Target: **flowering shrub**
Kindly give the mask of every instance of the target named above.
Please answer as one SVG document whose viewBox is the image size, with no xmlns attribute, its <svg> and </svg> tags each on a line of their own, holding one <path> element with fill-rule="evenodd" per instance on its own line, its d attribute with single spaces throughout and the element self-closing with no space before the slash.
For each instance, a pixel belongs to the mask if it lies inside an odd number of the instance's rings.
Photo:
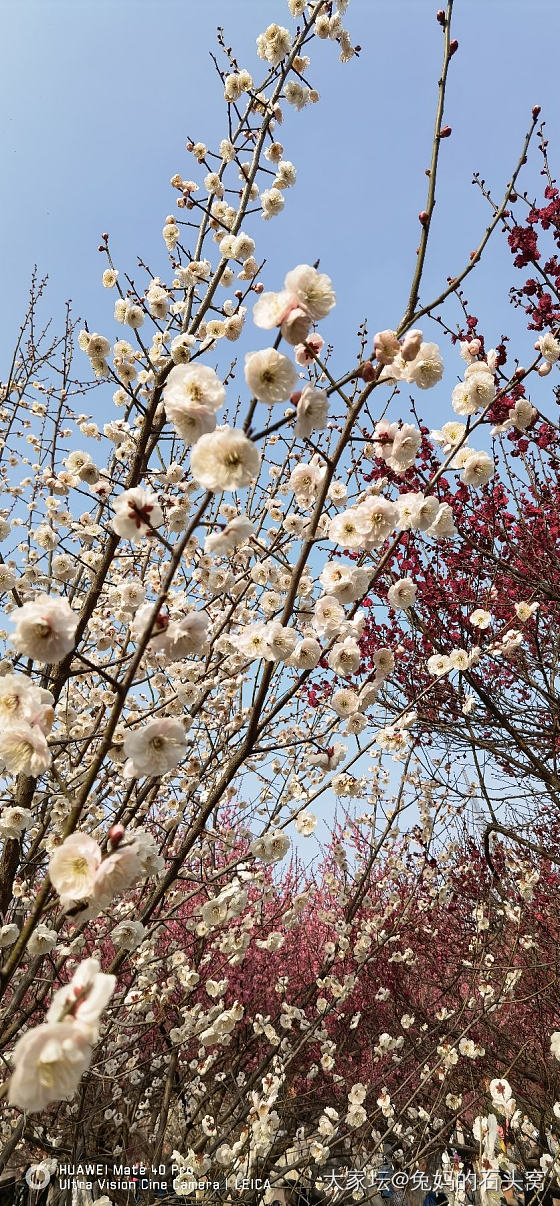
<svg viewBox="0 0 560 1206">
<path fill-rule="evenodd" d="M 437 15 L 444 45 L 436 130 L 415 265 L 401 321 L 373 335 L 360 328 L 355 364 L 340 365 L 323 326 L 336 305 L 335 267 L 287 263 L 284 283 L 268 280 L 260 254 L 261 222 L 279 216 L 297 173 L 278 139 L 283 110 L 316 103 L 310 58 L 320 40 L 346 64 L 359 52 L 345 26 L 347 0 L 288 0 L 287 27 L 273 23 L 256 39 L 263 77 L 256 82 L 220 42 L 228 134 L 215 150 L 189 140 L 193 179 L 172 177 L 178 210 L 164 222 L 161 273 L 137 287 L 116 267 L 108 236 L 102 236 L 103 286 L 116 297 L 103 335 L 68 323 L 61 340 L 33 339 L 42 287 L 36 282 L 2 399 L 3 498 L 0 525 L 4 656 L 0 666 L 2 1042 L 5 1064 L 4 1164 L 19 1156 L 80 1158 L 84 1129 L 100 1155 L 179 1163 L 178 1191 L 187 1192 L 194 1176 L 242 1175 L 323 1185 L 333 1161 L 376 1168 L 389 1142 L 394 1160 L 410 1170 L 468 1130 L 480 1167 L 497 1168 L 497 1116 L 519 1147 L 554 1134 L 560 1111 L 556 1002 L 558 911 L 558 481 L 559 431 L 538 390 L 560 360 L 557 257 L 558 199 L 537 108 L 502 201 L 490 201 L 490 222 L 468 264 L 431 300 L 419 300 L 434 208 L 447 75 L 458 45 L 451 32 L 452 0 Z M 523 368 L 501 335 L 494 349 L 469 309 L 463 286 L 498 227 L 504 227 L 517 269 L 535 273 L 511 295 L 527 312 L 530 350 Z M 535 129 L 545 167 L 545 204 L 530 203 L 517 185 Z M 432 431 L 419 413 L 430 390 L 447 399 L 446 422 Z M 329 836 L 311 868 L 303 853 L 323 811 Z M 92 392 L 116 416 L 100 424 L 80 410 Z M 444 368 L 460 379 L 445 394 Z"/>
</svg>

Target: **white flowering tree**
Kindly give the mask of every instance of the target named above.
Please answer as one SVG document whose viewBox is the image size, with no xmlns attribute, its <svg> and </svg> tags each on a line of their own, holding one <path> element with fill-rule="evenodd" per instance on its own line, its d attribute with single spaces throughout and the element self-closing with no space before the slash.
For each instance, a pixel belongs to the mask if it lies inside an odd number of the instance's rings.
<svg viewBox="0 0 560 1206">
<path fill-rule="evenodd" d="M 116 300 L 104 334 L 76 328 L 69 314 L 62 339 L 37 334 L 43 284 L 37 280 L 3 389 L 1 563 L 5 650 L 0 668 L 2 1039 L 5 1105 L 2 1164 L 95 1157 L 178 1164 L 177 1191 L 194 1193 L 193 1178 L 247 1177 L 246 1200 L 260 1199 L 255 1180 L 326 1185 L 334 1167 L 373 1170 L 389 1142 L 404 1170 L 442 1151 L 464 1126 L 480 1166 L 498 1168 L 495 1117 L 506 1119 L 521 1164 L 533 1139 L 543 1146 L 560 1110 L 551 988 L 557 904 L 555 725 L 539 740 L 541 712 L 554 701 L 556 590 L 553 540 L 547 581 L 535 572 L 537 541 L 518 523 L 515 550 L 497 508 L 530 491 L 541 516 L 556 507 L 550 479 L 557 456 L 557 427 L 528 399 L 526 381 L 547 376 L 559 355 L 557 309 L 531 302 L 529 327 L 540 333 L 528 368 L 508 364 L 503 343 L 489 350 L 467 311 L 464 285 L 495 230 L 505 225 L 521 266 L 538 264 L 538 251 L 510 210 L 540 113 L 534 112 L 517 164 L 467 265 L 432 298 L 422 298 L 422 282 L 435 202 L 447 76 L 457 46 L 451 27 L 453 0 L 437 14 L 443 46 L 431 159 L 417 255 L 400 322 L 372 337 L 362 325 L 353 364 L 339 364 L 320 327 L 336 304 L 335 283 L 316 265 L 287 263 L 284 282 L 266 279 L 266 221 L 279 216 L 297 172 L 279 138 L 282 110 L 317 102 L 311 60 L 318 40 L 346 64 L 356 52 L 345 24 L 347 0 L 292 1 L 256 40 L 263 73 L 256 81 L 221 41 L 219 69 L 227 108 L 227 135 L 216 148 L 189 141 L 193 178 L 172 177 L 178 212 L 164 221 L 161 274 L 132 285 L 103 235 L 104 286 Z M 424 393 L 441 383 L 444 358 L 424 326 L 438 324 L 459 376 L 442 429 L 429 432 L 418 413 Z M 537 779 L 550 807 L 546 829 L 532 841 L 515 811 L 500 812 L 504 774 L 518 794 Z M 319 862 L 307 870 L 302 852 L 322 813 L 330 833 Z M 557 191 L 549 175 L 547 203 L 532 222 L 550 226 Z M 110 398 L 118 415 L 99 425 L 89 414 L 92 389 L 98 414 Z M 503 1041 L 503 1020 L 520 1038 L 513 1052 Z M 529 693 L 531 736 L 519 720 Z M 361 1182 L 351 1192 L 367 1200 L 376 1192 Z M 75 365 L 74 341 L 91 373 Z M 468 823 L 475 794 L 480 819 Z M 557 281 L 550 258 L 543 277 Z"/>
</svg>

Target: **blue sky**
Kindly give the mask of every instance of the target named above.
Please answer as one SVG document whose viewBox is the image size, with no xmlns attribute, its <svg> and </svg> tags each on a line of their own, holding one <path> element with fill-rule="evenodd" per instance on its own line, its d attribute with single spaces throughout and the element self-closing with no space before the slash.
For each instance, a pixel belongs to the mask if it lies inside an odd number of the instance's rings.
<svg viewBox="0 0 560 1206">
<path fill-rule="evenodd" d="M 192 158 L 183 150 L 187 134 L 214 145 L 225 133 L 221 88 L 209 56 L 220 23 L 242 63 L 259 74 L 255 51 L 255 35 L 273 19 L 290 24 L 286 0 L 25 0 L 4 0 L 3 145 L 1 352 L 5 364 L 23 306 L 33 262 L 50 275 L 50 310 L 59 314 L 67 296 L 92 329 L 111 331 L 112 296 L 100 288 L 101 260 L 97 247 L 101 231 L 109 231 L 117 266 L 133 273 L 138 253 L 158 272 L 166 274 L 161 222 L 175 207 L 169 179 L 174 172 L 194 175 Z M 288 115 L 281 132 L 286 154 L 298 167 L 298 186 L 289 192 L 283 217 L 258 226 L 259 250 L 269 258 L 266 287 L 279 287 L 287 267 L 318 258 L 335 282 L 339 303 L 328 329 L 342 357 L 354 355 L 356 325 L 368 314 L 372 330 L 396 324 L 404 308 L 418 233 L 417 213 L 423 207 L 441 43 L 435 0 L 351 0 L 346 21 L 354 40 L 364 47 L 360 59 L 341 66 L 333 43 L 315 43 L 310 76 L 321 94 L 321 104 Z M 487 209 L 469 181 L 477 168 L 498 194 L 517 156 L 533 103 L 540 103 L 548 120 L 551 147 L 560 149 L 560 123 L 557 100 L 557 50 L 560 16 L 556 0 L 456 0 L 455 32 L 461 46 L 452 63 L 446 117 L 454 132 L 442 147 L 442 171 L 424 296 L 461 267 L 485 224 Z M 490 343 L 515 320 L 505 298 L 511 274 L 509 254 L 500 241 L 471 288 L 472 306 L 486 321 Z M 539 185 L 536 156 L 526 179 L 534 191 Z"/>
</svg>

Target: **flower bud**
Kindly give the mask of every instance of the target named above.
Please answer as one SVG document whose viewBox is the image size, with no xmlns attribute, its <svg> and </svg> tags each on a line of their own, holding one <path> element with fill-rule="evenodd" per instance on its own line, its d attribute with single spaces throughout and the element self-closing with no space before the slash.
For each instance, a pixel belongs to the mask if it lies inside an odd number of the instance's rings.
<svg viewBox="0 0 560 1206">
<path fill-rule="evenodd" d="M 425 227 L 429 224 L 429 216 L 428 211 L 424 210 L 419 213 L 419 220 L 421 224 Z"/>
<path fill-rule="evenodd" d="M 549 362 L 544 362 L 538 367 L 537 371 L 539 376 L 544 377 L 550 373 L 552 369 L 552 364 Z"/>
<path fill-rule="evenodd" d="M 381 332 L 376 333 L 374 337 L 374 349 L 376 358 L 379 363 L 386 365 L 392 363 L 395 357 L 400 351 L 400 344 L 395 332 L 391 330 L 386 330 Z"/>
<path fill-rule="evenodd" d="M 423 337 L 421 331 L 417 329 L 413 329 L 406 335 L 401 347 L 401 352 L 403 359 L 407 362 L 413 361 L 419 352 Z"/>
<path fill-rule="evenodd" d="M 450 57 L 452 57 L 456 52 L 458 48 L 459 44 L 457 39 L 453 39 L 450 43 L 449 48 Z"/>
<path fill-rule="evenodd" d="M 450 136 L 452 132 L 452 128 L 448 125 L 440 128 L 439 137 L 442 138 L 446 138 Z"/>
<path fill-rule="evenodd" d="M 539 105 L 535 105 L 532 109 L 532 115 L 534 120 L 536 120 L 540 114 L 541 110 L 541 106 Z"/>
<path fill-rule="evenodd" d="M 281 324 L 281 333 L 288 343 L 294 346 L 305 342 L 310 331 L 311 321 L 306 311 L 299 307 L 290 310 L 284 319 Z"/>
<path fill-rule="evenodd" d="M 361 365 L 359 374 L 362 380 L 367 383 L 371 382 L 375 376 L 375 369 L 371 361 L 367 360 Z"/>
<path fill-rule="evenodd" d="M 112 848 L 116 848 L 122 840 L 125 834 L 125 827 L 121 824 L 113 824 L 108 833 L 108 842 Z"/>
</svg>

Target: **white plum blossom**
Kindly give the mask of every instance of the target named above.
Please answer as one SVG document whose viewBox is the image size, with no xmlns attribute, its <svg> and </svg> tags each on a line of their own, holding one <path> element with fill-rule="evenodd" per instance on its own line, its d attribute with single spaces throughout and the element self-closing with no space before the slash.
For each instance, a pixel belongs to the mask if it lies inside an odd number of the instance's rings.
<svg viewBox="0 0 560 1206">
<path fill-rule="evenodd" d="M 113 505 L 115 514 L 112 523 L 113 529 L 117 535 L 135 542 L 141 540 L 151 531 L 158 528 L 163 522 L 163 514 L 156 494 L 142 487 L 138 486 L 123 492 L 115 500 Z"/>
<path fill-rule="evenodd" d="M 418 354 L 423 346 L 423 335 L 421 329 L 414 328 L 407 331 L 401 346 L 401 356 L 405 365 L 413 361 L 417 358 Z"/>
<path fill-rule="evenodd" d="M 111 940 L 116 949 L 129 950 L 135 950 L 143 941 L 147 932 L 144 926 L 139 922 L 131 920 L 123 920 L 111 931 Z"/>
<path fill-rule="evenodd" d="M 269 220 L 281 213 L 285 205 L 285 200 L 281 191 L 277 188 L 273 188 L 261 191 L 260 197 L 263 220 Z"/>
<path fill-rule="evenodd" d="M 272 621 L 265 626 L 264 633 L 266 644 L 264 654 L 265 658 L 274 662 L 286 660 L 293 654 L 297 641 L 297 633 L 295 629 L 283 626 L 279 621 Z"/>
<path fill-rule="evenodd" d="M 306 385 L 297 404 L 297 416 L 295 430 L 296 436 L 306 438 L 310 436 L 314 430 L 322 430 L 326 427 L 329 410 L 328 397 L 326 391 Z"/>
<path fill-rule="evenodd" d="M 323 595 L 317 602 L 314 609 L 313 622 L 313 626 L 320 635 L 326 634 L 327 636 L 338 632 L 345 618 L 344 610 L 336 597 L 327 595 Z"/>
<path fill-rule="evenodd" d="M 379 678 L 384 679 L 388 677 L 392 672 L 395 666 L 395 656 L 389 648 L 381 648 L 376 650 L 373 656 L 374 665 Z"/>
<path fill-rule="evenodd" d="M 434 496 L 425 496 L 420 492 L 401 493 L 397 498 L 398 516 L 397 527 L 399 531 L 411 530 L 427 531 L 435 520 L 439 507 L 438 499 Z"/>
<path fill-rule="evenodd" d="M 374 334 L 374 353 L 376 358 L 380 364 L 385 365 L 391 364 L 395 357 L 401 353 L 401 345 L 395 331 L 389 329 Z"/>
<path fill-rule="evenodd" d="M 310 765 L 317 767 L 322 771 L 326 773 L 336 769 L 345 756 L 346 752 L 346 748 L 344 744 L 340 742 L 335 742 L 332 746 L 325 750 L 320 750 L 314 753 L 309 754 L 307 759 Z"/>
<path fill-rule="evenodd" d="M 154 604 L 147 602 L 139 607 L 134 616 L 130 628 L 130 633 L 132 638 L 137 641 L 144 640 L 149 630 L 149 647 L 151 649 L 166 651 L 169 646 L 169 618 L 166 613 L 160 612 L 154 617 Z"/>
<path fill-rule="evenodd" d="M 556 363 L 560 358 L 560 342 L 551 332 L 547 332 L 541 335 L 535 345 L 547 363 L 552 364 Z"/>
<path fill-rule="evenodd" d="M 407 733 L 395 725 L 384 727 L 377 732 L 375 740 L 382 750 L 393 755 L 393 759 L 397 761 L 405 754 L 409 745 L 409 739 Z"/>
<path fill-rule="evenodd" d="M 410 424 L 403 424 L 397 431 L 392 443 L 390 454 L 384 458 L 389 467 L 399 474 L 406 472 L 414 463 L 417 451 L 420 447 L 422 438 L 419 429 Z"/>
<path fill-rule="evenodd" d="M 437 509 L 435 517 L 430 525 L 426 530 L 428 535 L 433 537 L 437 540 L 444 539 L 450 539 L 457 535 L 457 530 L 454 522 L 453 513 L 450 505 L 444 502 L 440 504 Z"/>
<path fill-rule="evenodd" d="M 241 630 L 238 635 L 237 640 L 237 644 L 238 648 L 243 655 L 250 659 L 265 657 L 268 650 L 268 646 L 266 634 L 266 626 L 263 624 L 255 624 Z"/>
<path fill-rule="evenodd" d="M 519 398 L 508 412 L 508 423 L 514 426 L 517 430 L 524 431 L 530 426 L 537 415 L 537 411 L 528 398 Z"/>
<path fill-rule="evenodd" d="M 453 650 L 449 656 L 449 660 L 451 668 L 463 671 L 469 668 L 471 664 L 471 659 L 469 654 L 465 649 L 459 648 Z"/>
<path fill-rule="evenodd" d="M 228 74 L 225 79 L 225 92 L 224 90 L 225 99 L 229 102 L 234 102 L 241 96 L 243 92 L 248 91 L 252 88 L 253 82 L 249 72 L 245 70 Z"/>
<path fill-rule="evenodd" d="M 257 51 L 260 58 L 266 60 L 273 66 L 277 66 L 290 51 L 292 42 L 289 30 L 273 22 L 257 39 Z"/>
<path fill-rule="evenodd" d="M 475 487 L 485 485 L 494 476 L 495 470 L 494 460 L 485 452 L 472 452 L 469 456 L 465 464 L 462 475 L 462 481 L 468 486 Z"/>
<path fill-rule="evenodd" d="M 165 867 L 165 860 L 158 850 L 157 844 L 152 833 L 141 828 L 127 830 L 127 836 L 133 843 L 140 865 L 142 875 L 148 877 L 158 877 Z"/>
<path fill-rule="evenodd" d="M 500 1103 L 505 1103 L 509 1101 L 512 1096 L 512 1090 L 508 1081 L 501 1078 L 496 1078 L 490 1081 L 489 1090 L 492 1099 Z"/>
<path fill-rule="evenodd" d="M 328 595 L 336 598 L 340 604 L 346 605 L 362 598 L 367 589 L 371 575 L 367 567 L 352 567 L 345 565 L 339 561 L 332 561 L 325 564 L 320 575 L 319 580 Z"/>
<path fill-rule="evenodd" d="M 4 593 L 13 589 L 17 581 L 17 573 L 12 567 L 5 564 L 0 564 L 0 593 Z M 37 542 L 39 542 L 37 529 L 36 536 Z"/>
<path fill-rule="evenodd" d="M 271 329 L 281 325 L 291 309 L 298 304 L 297 298 L 286 290 L 277 293 L 271 292 L 263 292 L 253 307 L 253 320 L 256 326 L 262 329 Z"/>
<path fill-rule="evenodd" d="M 330 700 L 331 706 L 337 715 L 342 718 L 346 718 L 358 711 L 358 696 L 356 692 L 348 688 L 341 688 L 333 693 Z"/>
<path fill-rule="evenodd" d="M 250 390 L 257 399 L 268 404 L 285 402 L 296 388 L 298 383 L 298 374 L 293 364 L 289 358 L 272 347 L 247 354 L 245 358 L 245 378 Z"/>
<path fill-rule="evenodd" d="M 487 370 L 487 366 L 476 361 L 467 370 L 464 381 L 455 386 L 452 395 L 452 405 L 456 413 L 467 416 L 476 414 L 493 401 L 496 393 L 493 374 Z"/>
<path fill-rule="evenodd" d="M 390 423 L 386 420 L 380 420 L 376 426 L 373 438 L 376 456 L 384 460 L 387 465 L 399 474 L 404 473 L 413 464 L 422 439 L 419 429 L 410 424 L 404 424 L 400 427 L 395 423 Z"/>
<path fill-rule="evenodd" d="M 309 315 L 303 307 L 296 305 L 289 310 L 282 322 L 280 328 L 282 336 L 290 345 L 295 347 L 299 346 L 306 341 L 310 331 L 311 323 L 311 319 Z"/>
<path fill-rule="evenodd" d="M 97 958 L 88 958 L 79 965 L 69 982 L 54 993 L 46 1017 L 47 1023 L 57 1023 L 71 1017 L 75 1025 L 88 1032 L 93 1039 L 97 1038 L 99 1021 L 101 1014 L 108 1004 L 113 994 L 116 983 L 115 975 L 101 972 L 100 964 Z"/>
<path fill-rule="evenodd" d="M 221 532 L 211 533 L 206 536 L 204 547 L 205 553 L 226 554 L 232 551 L 247 541 L 255 533 L 255 524 L 248 516 L 241 514 L 234 517 L 229 521 Z"/>
<path fill-rule="evenodd" d="M 11 946 L 16 940 L 20 932 L 18 926 L 13 923 L 9 923 L 4 925 L 0 926 L 0 949 L 4 947 Z"/>
<path fill-rule="evenodd" d="M 43 954 L 52 949 L 56 944 L 58 940 L 58 935 L 55 930 L 43 923 L 39 923 L 35 928 L 28 941 L 27 949 L 32 956 Z"/>
<path fill-rule="evenodd" d="M 348 637 L 343 641 L 335 643 L 328 656 L 328 663 L 331 669 L 337 674 L 347 676 L 356 672 L 359 668 L 361 661 L 361 656 L 358 644 L 352 638 Z"/>
<path fill-rule="evenodd" d="M 8 1095 L 9 1104 L 29 1113 L 38 1112 L 53 1102 L 72 1099 L 83 1075 L 90 1065 L 92 1056 L 91 1034 L 72 1022 L 51 1023 L 45 1023 L 26 1032 L 17 1042 L 12 1055 L 14 1071 L 10 1080 Z"/>
<path fill-rule="evenodd" d="M 58 894 L 63 908 L 68 904 L 90 899 L 92 895 L 95 875 L 101 863 L 101 850 L 97 842 L 85 832 L 76 831 L 67 837 L 55 851 L 49 862 L 49 876 L 52 886 Z"/>
<path fill-rule="evenodd" d="M 135 843 L 123 843 L 102 861 L 94 876 L 91 899 L 95 907 L 102 909 L 106 908 L 112 901 L 115 896 L 125 891 L 141 877 L 142 869 L 137 849 Z"/>
<path fill-rule="evenodd" d="M 351 1127 L 357 1128 L 363 1125 L 367 1118 L 367 1112 L 363 1106 L 356 1104 L 352 1104 L 349 1108 L 345 1119 L 347 1124 Z"/>
<path fill-rule="evenodd" d="M 308 464 L 302 463 L 296 465 L 291 474 L 289 480 L 290 489 L 294 492 L 300 506 L 309 507 L 313 501 L 322 479 L 324 472 L 318 465 L 312 462 Z"/>
<path fill-rule="evenodd" d="M 243 432 L 224 425 L 214 433 L 203 435 L 194 446 L 191 455 L 191 467 L 194 478 L 200 486 L 213 492 L 221 492 L 225 490 L 237 490 L 249 485 L 252 479 L 257 477 L 261 462 L 261 455 L 258 448 Z"/>
<path fill-rule="evenodd" d="M 286 660 L 286 664 L 293 666 L 300 670 L 308 670 L 313 669 L 317 666 L 322 654 L 321 646 L 315 638 L 311 637 L 306 637 L 296 644 L 290 657 Z"/>
<path fill-rule="evenodd" d="M 294 824 L 297 832 L 303 836 L 310 836 L 316 829 L 318 821 L 316 816 L 312 813 L 308 811 L 299 812 Z"/>
<path fill-rule="evenodd" d="M 227 920 L 228 910 L 226 901 L 219 898 L 215 898 L 204 903 L 201 910 L 201 915 L 204 925 L 210 928 L 221 925 Z"/>
<path fill-rule="evenodd" d="M 514 604 L 514 608 L 517 618 L 524 622 L 530 619 L 539 609 L 539 603 L 537 602 L 530 603 L 526 601 L 520 601 Z"/>
<path fill-rule="evenodd" d="M 457 421 L 449 421 L 443 425 L 440 430 L 434 430 L 430 432 L 431 437 L 435 442 L 443 445 L 443 449 L 446 454 L 450 451 L 465 438 L 467 429 L 465 424 L 462 424 Z"/>
<path fill-rule="evenodd" d="M 394 608 L 406 610 L 413 606 L 417 592 L 417 585 L 410 579 L 400 579 L 391 585 L 387 595 L 389 604 Z"/>
<path fill-rule="evenodd" d="M 192 404 L 205 407 L 215 411 L 219 410 L 224 403 L 226 395 L 225 387 L 213 369 L 197 362 L 175 365 L 170 371 L 165 384 L 162 395 L 164 405 L 167 414 L 171 405 Z"/>
<path fill-rule="evenodd" d="M 373 443 L 376 457 L 386 460 L 391 455 L 393 443 L 398 430 L 398 424 L 395 422 L 390 422 L 386 419 L 382 419 L 376 424 L 373 435 Z"/>
<path fill-rule="evenodd" d="M 469 614 L 469 621 L 473 626 L 482 630 L 486 629 L 490 624 L 492 620 L 492 616 L 490 612 L 482 608 L 476 608 Z"/>
<path fill-rule="evenodd" d="M 3 837 L 17 840 L 23 832 L 32 825 L 33 815 L 30 809 L 20 807 L 16 805 L 4 808 L 0 814 L 0 833 Z"/>
<path fill-rule="evenodd" d="M 103 908 L 120 892 L 125 890 L 140 877 L 160 873 L 164 862 L 157 853 L 151 833 L 140 830 L 132 830 L 110 855 L 103 857 L 98 843 L 86 833 L 78 831 L 67 837 L 54 853 L 48 866 L 49 878 L 60 899 L 60 904 L 66 909 L 79 902 L 92 902 L 96 908 Z"/>
<path fill-rule="evenodd" d="M 325 343 L 323 337 L 317 332 L 312 332 L 306 339 L 305 343 L 297 344 L 294 349 L 294 356 L 297 364 L 303 367 L 307 367 L 315 361 L 320 356 Z"/>
<path fill-rule="evenodd" d="M 32 724 L 22 721 L 11 725 L 5 729 L 0 731 L 0 760 L 10 774 L 17 775 L 21 773 L 29 776 L 38 777 L 47 770 L 51 762 L 51 755 L 44 732 L 38 724 Z"/>
<path fill-rule="evenodd" d="M 38 1112 L 51 1103 L 72 1098 L 84 1073 L 90 1066 L 93 1044 L 98 1038 L 100 1016 L 113 994 L 116 981 L 115 975 L 102 974 L 98 960 L 92 958 L 84 961 L 76 970 L 70 982 L 55 992 L 44 1023 L 28 1031 L 17 1042 L 12 1055 L 13 1072 L 9 1084 L 8 1103 L 28 1113 Z"/>
<path fill-rule="evenodd" d="M 275 863 L 281 861 L 286 855 L 290 848 L 290 840 L 286 833 L 279 830 L 272 830 L 253 840 L 250 846 L 250 850 L 254 857 L 266 863 Z"/>
<path fill-rule="evenodd" d="M 73 650 L 78 617 L 65 598 L 45 594 L 36 597 L 11 613 L 10 618 L 17 625 L 10 640 L 20 654 L 46 664 L 59 662 Z"/>
<path fill-rule="evenodd" d="M 217 422 L 215 412 L 207 407 L 192 403 L 176 402 L 170 401 L 166 406 L 166 412 L 173 424 L 175 431 L 186 444 L 193 445 L 204 435 L 213 432 L 216 428 Z"/>
<path fill-rule="evenodd" d="M 407 365 L 406 380 L 422 389 L 428 389 L 434 387 L 443 377 L 443 361 L 438 346 L 434 343 L 421 343 L 417 356 Z"/>
<path fill-rule="evenodd" d="M 364 540 L 362 531 L 358 527 L 358 508 L 351 508 L 336 516 L 331 520 L 328 531 L 328 537 L 331 542 L 339 544 L 346 548 L 353 549 L 359 549 L 363 547 Z"/>
<path fill-rule="evenodd" d="M 441 653 L 431 655 L 427 662 L 427 668 L 429 673 L 437 677 L 445 675 L 453 667 L 449 656 Z"/>
<path fill-rule="evenodd" d="M 396 527 L 399 515 L 396 504 L 380 495 L 370 497 L 355 509 L 356 519 L 356 525 L 363 538 L 365 545 L 372 548 L 379 548 L 392 533 Z"/>
<path fill-rule="evenodd" d="M 313 267 L 302 263 L 287 273 L 285 280 L 285 289 L 296 298 L 300 305 L 313 320 L 317 321 L 327 316 L 336 303 L 336 298 L 330 278 Z"/>
<path fill-rule="evenodd" d="M 175 659 L 195 655 L 200 655 L 204 650 L 207 640 L 209 618 L 205 611 L 192 611 L 178 621 L 170 624 L 166 634 L 166 650 L 171 658 Z"/>
<path fill-rule="evenodd" d="M 187 747 L 185 731 L 181 722 L 171 717 L 162 717 L 151 721 L 139 728 L 128 732 L 124 741 L 124 750 L 127 760 L 123 772 L 127 777 L 162 776 L 175 768 L 185 755 Z"/>
<path fill-rule="evenodd" d="M 60 339 L 34 321 L 38 279 L 0 401 L 3 497 L 0 503 L 0 587 L 7 647 L 0 659 L 0 984 L 7 987 L 4 1054 L 7 1103 L 23 1112 L 49 1111 L 36 1127 L 6 1119 L 11 1165 L 24 1173 L 28 1154 L 84 1160 L 89 1134 L 120 1161 L 130 1152 L 176 1166 L 176 1191 L 195 1200 L 222 1170 L 226 1187 L 264 1175 L 265 1197 L 332 1188 L 333 1170 L 421 1169 L 450 1171 L 453 1150 L 473 1154 L 475 1171 L 509 1172 L 517 1140 L 551 1178 L 560 1179 L 560 1101 L 552 1066 L 560 1056 L 560 1030 L 536 1050 L 539 1094 L 531 1096 L 531 1009 L 553 1018 L 554 870 L 549 868 L 553 776 L 538 771 L 554 749 L 555 583 L 551 572 L 555 508 L 556 429 L 545 414 L 549 374 L 560 361 L 560 325 L 545 314 L 533 353 L 507 342 L 486 351 L 460 285 L 479 253 L 446 282 L 423 269 L 436 181 L 430 177 L 410 295 L 399 298 L 383 277 L 406 246 L 373 218 L 349 234 L 348 214 L 335 212 L 341 136 L 325 115 L 322 165 L 291 163 L 292 123 L 320 97 L 314 86 L 323 51 L 346 61 L 359 52 L 343 24 L 351 0 L 277 0 L 290 28 L 271 23 L 257 38 L 260 72 L 249 71 L 221 31 L 217 42 L 226 126 L 207 143 L 189 138 L 171 181 L 174 213 L 160 219 L 165 266 L 114 269 L 108 235 L 101 236 L 103 298 L 118 325 L 111 335 L 76 331 L 85 381 L 70 366 L 72 320 Z M 358 316 L 352 344 L 317 238 L 320 207 L 331 214 L 332 250 L 351 281 L 371 285 L 374 314 Z M 271 252 L 280 269 L 271 277 L 267 221 L 280 215 L 304 166 L 311 183 L 306 211 Z M 155 156 L 140 130 L 119 141 L 142 164 L 130 181 L 127 214 L 133 214 Z M 458 371 L 445 366 L 439 346 L 411 324 L 422 317 L 461 350 Z M 160 65 L 145 86 L 157 109 L 167 72 Z M 444 9 L 437 13 L 448 58 L 457 45 Z M 528 833 L 540 797 L 538 844 L 516 840 L 516 828 Z M 317 128 L 302 115 L 305 155 L 317 150 Z M 357 167 L 342 182 L 346 208 L 361 179 Z M 481 1206 L 500 1206 L 498 1187 L 481 1193 Z M 360 1173 L 348 1196 L 368 1199 Z M 397 158 L 408 140 L 390 131 Z M 539 789 L 524 791 L 524 766 Z M 379 128 L 369 140 L 379 158 Z"/>
</svg>

